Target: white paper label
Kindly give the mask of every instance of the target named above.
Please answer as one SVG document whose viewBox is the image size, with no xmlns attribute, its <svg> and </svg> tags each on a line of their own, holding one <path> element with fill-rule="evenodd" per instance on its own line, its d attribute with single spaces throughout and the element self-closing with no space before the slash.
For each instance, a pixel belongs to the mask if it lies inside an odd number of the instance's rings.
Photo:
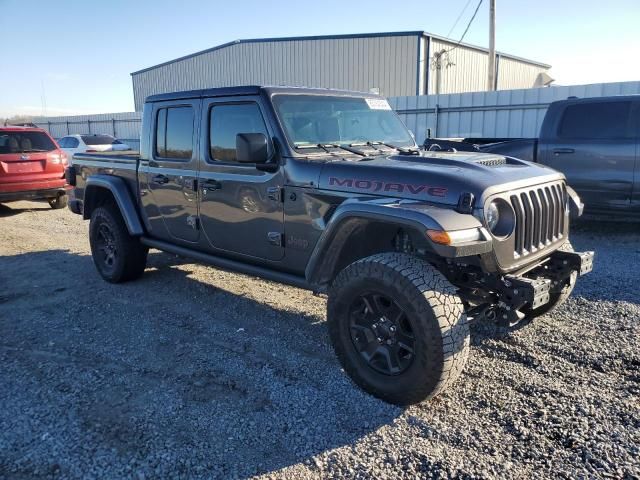
<svg viewBox="0 0 640 480">
<path fill-rule="evenodd" d="M 367 98 L 365 99 L 370 109 L 375 110 L 391 110 L 391 108 L 389 104 L 386 99 L 372 98 Z"/>
</svg>

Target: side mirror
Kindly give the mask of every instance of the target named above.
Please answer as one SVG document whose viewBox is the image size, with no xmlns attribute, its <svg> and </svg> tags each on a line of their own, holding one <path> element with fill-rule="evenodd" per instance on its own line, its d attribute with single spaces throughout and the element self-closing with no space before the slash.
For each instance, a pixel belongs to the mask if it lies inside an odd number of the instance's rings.
<svg viewBox="0 0 640 480">
<path fill-rule="evenodd" d="M 266 136 L 262 133 L 240 133 L 236 135 L 236 153 L 237 161 L 243 163 L 248 163 L 263 164 L 267 162 L 268 158 L 268 145 Z"/>
</svg>

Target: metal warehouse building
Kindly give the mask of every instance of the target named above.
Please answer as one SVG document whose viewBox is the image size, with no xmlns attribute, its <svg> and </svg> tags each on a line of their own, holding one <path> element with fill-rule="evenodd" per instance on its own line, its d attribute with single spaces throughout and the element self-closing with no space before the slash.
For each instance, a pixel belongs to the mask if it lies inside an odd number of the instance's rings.
<svg viewBox="0 0 640 480">
<path fill-rule="evenodd" d="M 386 97 L 481 91 L 486 89 L 488 50 L 419 31 L 386 33 L 238 40 L 132 73 L 135 108 L 140 111 L 147 96 L 165 92 L 237 85 L 262 84 L 337 88 L 361 91 L 376 90 Z M 496 89 L 527 88 L 544 85 L 549 65 L 498 52 L 496 62 Z"/>
</svg>

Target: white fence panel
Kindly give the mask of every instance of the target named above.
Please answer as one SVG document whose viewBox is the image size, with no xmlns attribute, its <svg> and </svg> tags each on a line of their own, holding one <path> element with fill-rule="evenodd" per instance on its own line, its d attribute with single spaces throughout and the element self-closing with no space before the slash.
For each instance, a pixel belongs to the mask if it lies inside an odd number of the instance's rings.
<svg viewBox="0 0 640 480">
<path fill-rule="evenodd" d="M 432 137 L 461 138 L 517 138 L 538 136 L 539 130 L 548 106 L 551 102 L 572 96 L 583 97 L 640 94 L 640 81 L 539 88 L 451 94 L 414 97 L 393 97 L 389 99 L 391 106 L 398 112 L 405 123 L 414 133 L 419 144 L 430 132 Z"/>
<path fill-rule="evenodd" d="M 118 113 L 87 115 L 50 117 L 36 117 L 33 122 L 38 126 L 47 130 L 54 138 L 59 139 L 67 135 L 76 134 L 106 134 L 111 135 L 121 140 L 126 143 L 134 149 L 138 151 L 140 142 L 141 112 L 123 112 Z"/>
</svg>

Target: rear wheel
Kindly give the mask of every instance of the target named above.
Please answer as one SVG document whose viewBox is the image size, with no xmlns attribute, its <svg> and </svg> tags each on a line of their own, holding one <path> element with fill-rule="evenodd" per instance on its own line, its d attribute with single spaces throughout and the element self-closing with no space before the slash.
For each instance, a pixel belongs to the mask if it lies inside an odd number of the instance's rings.
<svg viewBox="0 0 640 480">
<path fill-rule="evenodd" d="M 130 235 L 118 209 L 114 204 L 97 207 L 92 213 L 90 223 L 90 242 L 93 260 L 98 271 L 105 280 L 112 283 L 118 283 L 139 278 L 145 270 L 148 248 L 140 243 L 139 239 Z"/>
<path fill-rule="evenodd" d="M 48 199 L 49 206 L 53 209 L 61 209 L 66 207 L 68 203 L 68 196 L 65 194 L 58 196 L 54 198 Z"/>
<path fill-rule="evenodd" d="M 337 355 L 345 370 L 360 387 L 379 398 L 395 404 L 406 405 L 432 398 L 442 391 L 460 375 L 468 355 L 469 345 L 469 328 L 462 303 L 453 286 L 427 262 L 407 254 L 387 253 L 364 258 L 346 267 L 336 278 L 329 292 L 328 315 L 329 332 Z"/>
</svg>

